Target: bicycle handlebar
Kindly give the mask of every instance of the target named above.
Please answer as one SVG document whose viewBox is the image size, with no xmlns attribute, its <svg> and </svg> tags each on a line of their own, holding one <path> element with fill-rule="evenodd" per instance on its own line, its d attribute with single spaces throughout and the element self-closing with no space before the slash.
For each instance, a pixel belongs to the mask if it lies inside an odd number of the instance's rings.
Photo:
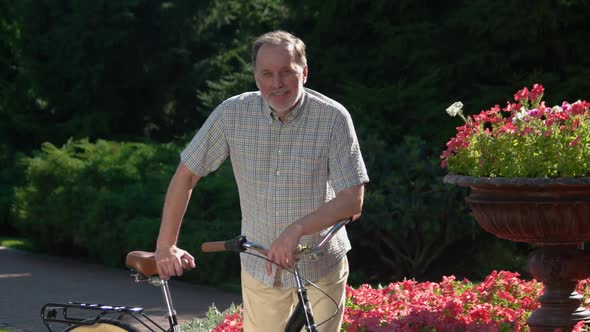
<svg viewBox="0 0 590 332">
<path fill-rule="evenodd" d="M 243 252 L 249 249 L 254 250 L 264 255 L 268 254 L 268 249 L 260 244 L 253 242 L 247 240 L 245 236 L 239 236 L 233 239 L 224 241 L 205 242 L 201 246 L 201 252 L 219 252 L 224 251 Z M 318 245 L 311 247 L 307 247 L 299 246 L 294 255 L 306 255 L 311 254 L 319 250 L 343 227 L 357 218 L 351 217 L 340 221 L 330 228 Z"/>
</svg>

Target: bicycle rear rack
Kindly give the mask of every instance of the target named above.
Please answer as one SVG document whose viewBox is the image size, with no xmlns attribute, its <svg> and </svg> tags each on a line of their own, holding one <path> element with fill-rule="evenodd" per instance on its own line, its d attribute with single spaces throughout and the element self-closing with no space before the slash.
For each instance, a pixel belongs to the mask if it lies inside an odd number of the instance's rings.
<svg viewBox="0 0 590 332">
<path fill-rule="evenodd" d="M 52 331 L 50 323 L 57 323 L 73 325 L 73 324 L 82 325 L 92 325 L 97 323 L 100 319 L 114 316 L 116 320 L 121 320 L 127 315 L 134 317 L 142 314 L 144 309 L 140 307 L 114 306 L 97 304 L 93 304 L 74 302 L 66 303 L 48 303 L 43 306 L 41 310 L 41 317 L 44 323 L 50 331 Z"/>
<path fill-rule="evenodd" d="M 170 329 L 165 329 L 144 313 L 144 309 L 140 307 L 120 306 L 116 306 L 76 302 L 58 303 L 47 303 L 41 309 L 41 319 L 50 332 L 54 331 L 51 324 L 84 325 L 92 325 L 98 323 L 103 319 L 109 319 L 117 321 L 121 321 L 126 317 L 133 319 L 151 332 L 162 331 L 179 331 L 178 323 L 176 317 L 176 313 L 173 308 L 172 301 L 167 281 L 154 276 L 148 277 L 132 269 L 132 275 L 136 283 L 145 282 L 153 286 L 161 288 L 167 309 Z"/>
</svg>

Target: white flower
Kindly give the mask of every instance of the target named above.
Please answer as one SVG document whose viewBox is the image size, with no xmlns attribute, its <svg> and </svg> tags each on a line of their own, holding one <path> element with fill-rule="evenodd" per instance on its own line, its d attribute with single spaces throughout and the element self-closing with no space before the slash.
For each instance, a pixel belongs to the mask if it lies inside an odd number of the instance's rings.
<svg viewBox="0 0 590 332">
<path fill-rule="evenodd" d="M 563 108 L 560 106 L 556 106 L 558 105 L 555 106 L 550 110 L 554 113 L 558 113 L 563 112 Z"/>
<path fill-rule="evenodd" d="M 446 109 L 446 111 L 450 116 L 454 117 L 459 114 L 462 114 L 462 109 L 463 105 L 462 102 L 459 101 L 454 103 Z"/>
<path fill-rule="evenodd" d="M 521 107 L 520 111 L 515 113 L 512 121 L 514 124 L 528 117 L 528 113 L 526 109 L 523 107 Z"/>
</svg>

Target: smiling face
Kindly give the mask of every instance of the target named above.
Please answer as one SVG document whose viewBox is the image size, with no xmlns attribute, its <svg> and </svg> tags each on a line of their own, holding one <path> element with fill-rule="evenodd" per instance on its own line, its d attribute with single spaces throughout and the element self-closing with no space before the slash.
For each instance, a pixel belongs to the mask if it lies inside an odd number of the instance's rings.
<svg viewBox="0 0 590 332">
<path fill-rule="evenodd" d="M 254 74 L 257 86 L 260 91 L 263 98 L 273 110 L 275 110 L 281 117 L 289 113 L 297 104 L 303 94 L 303 86 L 307 79 L 307 66 L 299 63 L 293 45 L 285 44 L 276 45 L 268 44 L 264 44 L 257 52 L 254 70 Z"/>
</svg>

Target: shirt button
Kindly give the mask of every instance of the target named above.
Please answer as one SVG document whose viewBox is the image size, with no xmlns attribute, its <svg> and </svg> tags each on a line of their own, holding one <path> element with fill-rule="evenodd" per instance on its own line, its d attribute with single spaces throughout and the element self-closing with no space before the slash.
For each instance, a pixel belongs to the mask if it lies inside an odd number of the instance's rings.
<svg viewBox="0 0 590 332">
<path fill-rule="evenodd" d="M 276 171 L 276 175 L 279 176 L 280 174 L 280 172 L 278 171 Z"/>
<path fill-rule="evenodd" d="M 275 215 L 276 216 L 278 217 L 280 214 L 279 212 L 276 212 Z"/>
</svg>

